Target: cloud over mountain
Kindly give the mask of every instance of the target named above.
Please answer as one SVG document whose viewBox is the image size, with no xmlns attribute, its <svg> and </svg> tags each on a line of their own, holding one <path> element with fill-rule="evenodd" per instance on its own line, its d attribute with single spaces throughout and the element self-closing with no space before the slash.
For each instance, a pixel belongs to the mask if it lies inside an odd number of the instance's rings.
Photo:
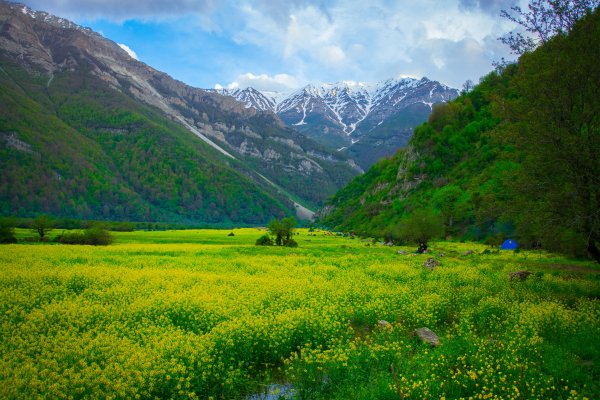
<svg viewBox="0 0 600 400">
<path fill-rule="evenodd" d="M 111 21 L 116 25 L 132 20 L 145 22 L 148 29 L 174 30 L 178 40 L 194 43 L 193 53 L 183 45 L 172 46 L 171 54 L 158 54 L 153 57 L 172 61 L 173 72 L 177 77 L 197 86 L 212 87 L 217 83 L 237 82 L 241 85 L 265 81 L 264 90 L 281 90 L 281 83 L 275 77 L 282 75 L 296 81 L 301 85 L 313 81 L 334 81 L 349 79 L 374 81 L 383 77 L 405 74 L 434 77 L 458 88 L 467 79 L 476 80 L 490 70 L 493 62 L 505 57 L 510 58 L 509 50 L 495 40 L 515 26 L 499 17 L 500 11 L 520 2 L 515 0 L 454 0 L 443 2 L 428 0 L 402 2 L 343 0 L 297 0 L 283 1 L 255 0 L 238 1 L 230 0 L 150 0 L 142 2 L 125 2 L 110 0 L 24 0 L 28 5 L 72 18 L 80 22 Z M 225 68 L 209 70 L 206 64 L 207 59 L 216 61 Z M 143 59 L 154 56 L 150 47 L 146 52 L 137 51 Z M 244 74 L 272 77 L 268 79 L 243 78 Z M 134 45 L 128 37 L 122 40 Z M 183 58 L 188 68 L 180 65 Z"/>
</svg>

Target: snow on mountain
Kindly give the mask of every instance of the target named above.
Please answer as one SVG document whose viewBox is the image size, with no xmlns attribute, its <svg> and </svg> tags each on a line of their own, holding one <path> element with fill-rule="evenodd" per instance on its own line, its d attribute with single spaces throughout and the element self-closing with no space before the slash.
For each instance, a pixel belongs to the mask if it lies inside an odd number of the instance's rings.
<svg viewBox="0 0 600 400">
<path fill-rule="evenodd" d="M 290 93 L 262 92 L 252 88 L 240 89 L 219 89 L 219 93 L 231 96 L 251 107 L 264 111 L 268 110 L 277 113 L 288 125 L 297 127 L 311 124 L 307 121 L 319 120 L 327 126 L 327 133 L 332 130 L 346 136 L 360 136 L 366 129 L 360 129 L 362 122 L 375 118 L 380 118 L 377 122 L 368 124 L 370 131 L 397 111 L 416 103 L 422 103 L 431 109 L 433 104 L 450 100 L 458 96 L 458 91 L 438 82 L 423 78 L 419 80 L 413 78 L 387 79 L 374 84 L 362 82 L 346 81 L 316 85 L 311 84 Z"/>
<path fill-rule="evenodd" d="M 63 18 L 52 15 L 42 11 L 36 11 L 22 4 L 18 3 L 7 3 L 7 6 L 14 9 L 19 9 L 24 14 L 29 16 L 34 19 L 44 22 L 50 25 L 58 28 L 67 29 L 75 29 L 83 32 L 89 35 L 94 35 L 98 36 L 98 34 L 94 32 L 89 28 L 83 27 Z"/>
</svg>

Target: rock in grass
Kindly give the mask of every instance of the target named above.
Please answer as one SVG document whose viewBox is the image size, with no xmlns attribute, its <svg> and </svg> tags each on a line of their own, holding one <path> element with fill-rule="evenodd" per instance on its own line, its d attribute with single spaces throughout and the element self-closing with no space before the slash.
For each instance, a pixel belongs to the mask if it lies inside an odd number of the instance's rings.
<svg viewBox="0 0 600 400">
<path fill-rule="evenodd" d="M 404 250 L 398 250 L 398 252 L 396 253 L 404 255 L 408 254 L 408 252 Z"/>
<path fill-rule="evenodd" d="M 467 256 L 473 254 L 474 252 L 473 250 L 469 250 L 461 254 L 464 256 Z"/>
<path fill-rule="evenodd" d="M 512 280 L 517 279 L 520 281 L 525 281 L 532 272 L 524 270 L 519 270 L 521 271 L 517 271 L 511 272 L 509 273 L 509 277 L 510 281 L 514 281 Z"/>
<path fill-rule="evenodd" d="M 428 328 L 427 327 L 423 327 L 423 328 L 414 329 L 413 336 L 417 336 L 424 342 L 429 344 L 433 347 L 439 346 L 440 344 L 440 340 L 438 336 L 432 331 Z"/>
<path fill-rule="evenodd" d="M 426 268 L 431 269 L 433 269 L 441 264 L 440 263 L 432 257 L 430 257 L 424 262 L 423 266 Z"/>
<path fill-rule="evenodd" d="M 379 323 L 379 327 L 383 329 L 387 329 L 392 327 L 392 325 L 388 322 L 385 320 L 380 320 Z"/>
</svg>

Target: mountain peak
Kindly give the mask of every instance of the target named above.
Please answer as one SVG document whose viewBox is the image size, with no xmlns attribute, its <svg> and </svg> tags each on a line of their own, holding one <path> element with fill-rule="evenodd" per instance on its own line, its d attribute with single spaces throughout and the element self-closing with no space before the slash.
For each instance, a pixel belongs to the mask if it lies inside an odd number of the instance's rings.
<svg viewBox="0 0 600 400">
<path fill-rule="evenodd" d="M 339 149 L 357 148 L 359 142 L 362 147 L 363 138 L 373 134 L 377 138 L 383 128 L 386 132 L 384 136 L 395 135 L 402 140 L 375 140 L 374 146 L 387 149 L 383 152 L 379 151 L 375 154 L 386 155 L 393 154 L 400 144 L 405 143 L 412 132 L 413 127 L 426 120 L 435 103 L 446 102 L 458 96 L 458 91 L 443 84 L 425 77 L 419 78 L 401 76 L 372 83 L 350 80 L 318 84 L 312 83 L 290 93 L 281 93 L 265 92 L 249 88 L 242 90 L 222 90 L 220 93 L 232 96 L 245 103 L 247 107 L 275 112 L 288 125 L 317 140 L 324 144 Z M 375 157 L 366 157 L 367 161 L 361 165 L 364 169 L 373 161 Z M 395 120 L 391 126 L 387 126 L 385 122 Z"/>
</svg>

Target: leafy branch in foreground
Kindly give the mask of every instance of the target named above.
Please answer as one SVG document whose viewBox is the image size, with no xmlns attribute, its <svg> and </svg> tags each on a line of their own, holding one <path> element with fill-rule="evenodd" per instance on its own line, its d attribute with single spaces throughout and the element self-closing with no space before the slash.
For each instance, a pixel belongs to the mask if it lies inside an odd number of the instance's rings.
<svg viewBox="0 0 600 400">
<path fill-rule="evenodd" d="M 511 32 L 500 38 L 501 42 L 509 46 L 513 53 L 518 55 L 532 51 L 540 45 L 546 43 L 554 36 L 558 34 L 567 34 L 571 32 L 576 22 L 585 16 L 592 13 L 600 4 L 600 0 L 533 0 L 528 6 L 526 11 L 519 6 L 513 6 L 508 10 L 501 10 L 501 16 L 517 24 L 529 34 L 524 34 L 520 32 Z"/>
</svg>

